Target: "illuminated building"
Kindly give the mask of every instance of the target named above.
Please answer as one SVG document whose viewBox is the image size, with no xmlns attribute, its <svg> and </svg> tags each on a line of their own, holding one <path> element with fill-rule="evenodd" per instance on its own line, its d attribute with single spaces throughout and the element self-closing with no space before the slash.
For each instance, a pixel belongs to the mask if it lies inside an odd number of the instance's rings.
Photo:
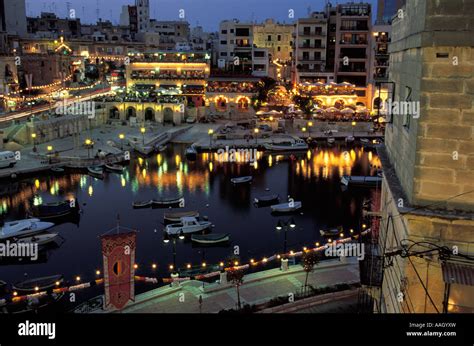
<svg viewBox="0 0 474 346">
<path fill-rule="evenodd" d="M 275 22 L 273 19 L 268 19 L 261 24 L 257 24 L 253 26 L 254 44 L 260 48 L 267 48 L 268 50 L 270 59 L 284 62 L 291 61 L 293 53 L 292 43 L 293 39 L 292 35 L 295 27 L 291 24 L 283 24 Z"/>
</svg>

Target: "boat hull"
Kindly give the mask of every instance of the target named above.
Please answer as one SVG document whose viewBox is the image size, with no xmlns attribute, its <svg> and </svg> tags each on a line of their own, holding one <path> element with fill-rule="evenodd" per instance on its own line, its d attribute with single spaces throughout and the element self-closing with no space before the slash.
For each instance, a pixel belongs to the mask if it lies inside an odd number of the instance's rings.
<svg viewBox="0 0 474 346">
<path fill-rule="evenodd" d="M 282 203 L 284 204 L 272 205 L 271 208 L 272 212 L 277 213 L 287 213 L 294 212 L 302 208 L 302 203 L 298 201 L 294 201 L 296 202 Z"/>
</svg>

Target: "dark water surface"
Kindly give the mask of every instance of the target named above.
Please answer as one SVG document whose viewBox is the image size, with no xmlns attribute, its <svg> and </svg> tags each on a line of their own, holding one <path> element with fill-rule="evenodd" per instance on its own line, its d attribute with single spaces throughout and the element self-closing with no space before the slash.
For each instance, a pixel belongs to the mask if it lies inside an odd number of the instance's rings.
<svg viewBox="0 0 474 346">
<path fill-rule="evenodd" d="M 48 258 L 33 264 L 0 265 L 0 279 L 9 282 L 24 281 L 25 274 L 30 278 L 62 273 L 71 283 L 77 275 L 84 281 L 94 280 L 97 270 L 103 267 L 99 236 L 116 226 L 118 214 L 122 226 L 138 230 L 136 261 L 138 265 L 137 276 L 169 276 L 168 266 L 173 262 L 172 245 L 163 243 L 163 215 L 166 209 L 149 209 L 133 210 L 132 201 L 183 195 L 187 206 L 179 210 L 197 210 L 214 224 L 213 232 L 231 234 L 231 247 L 198 249 L 189 242 L 177 241 L 177 265 L 184 268 L 187 264 L 198 265 L 203 261 L 211 265 L 224 260 L 238 245 L 243 263 L 254 257 L 256 261 L 282 251 L 284 234 L 275 230 L 278 219 L 288 220 L 291 216 L 273 216 L 268 208 L 256 208 L 253 204 L 254 197 L 269 194 L 279 194 L 283 203 L 288 196 L 303 202 L 303 209 L 293 216 L 297 226 L 295 230 L 288 233 L 288 250 L 299 250 L 304 246 L 314 246 L 315 242 L 320 241 L 319 229 L 343 225 L 345 231 L 360 229 L 363 199 L 370 197 L 370 189 L 350 189 L 342 192 L 340 181 L 341 174 L 374 175 L 380 163 L 375 153 L 363 148 L 314 148 L 294 158 L 259 153 L 258 164 L 238 163 L 219 163 L 215 154 L 202 153 L 195 162 L 187 161 L 184 154 L 185 146 L 176 145 L 146 159 L 134 158 L 123 175 L 108 173 L 103 181 L 78 172 L 60 176 L 44 175 L 13 183 L 3 183 L 0 187 L 0 212 L 6 220 L 22 219 L 32 203 L 57 201 L 76 196 L 83 210 L 77 223 L 62 223 L 49 231 L 61 234 L 65 241 L 59 248 L 49 250 Z M 253 175 L 253 184 L 244 186 L 233 186 L 230 181 L 233 176 Z M 152 264 L 157 264 L 157 270 L 152 270 Z"/>
</svg>

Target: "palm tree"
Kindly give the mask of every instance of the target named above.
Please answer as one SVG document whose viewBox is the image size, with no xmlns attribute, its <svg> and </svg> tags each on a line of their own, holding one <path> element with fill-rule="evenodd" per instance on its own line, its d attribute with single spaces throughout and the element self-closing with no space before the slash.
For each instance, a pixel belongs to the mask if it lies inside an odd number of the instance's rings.
<svg viewBox="0 0 474 346">
<path fill-rule="evenodd" d="M 319 263 L 320 259 L 318 254 L 316 252 L 312 251 L 305 251 L 302 256 L 302 259 L 301 264 L 306 274 L 304 286 L 304 294 L 306 291 L 309 274 L 310 273 L 314 270 L 314 266 Z"/>
</svg>

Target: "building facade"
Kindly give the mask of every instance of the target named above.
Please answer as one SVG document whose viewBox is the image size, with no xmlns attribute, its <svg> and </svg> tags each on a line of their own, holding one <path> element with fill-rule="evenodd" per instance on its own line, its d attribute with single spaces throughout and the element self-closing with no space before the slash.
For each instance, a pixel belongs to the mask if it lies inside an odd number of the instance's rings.
<svg viewBox="0 0 474 346">
<path fill-rule="evenodd" d="M 283 63 L 291 62 L 293 54 L 293 39 L 294 25 L 290 24 L 283 24 L 276 22 L 272 19 L 268 19 L 261 24 L 257 24 L 253 26 L 254 44 L 259 48 L 267 48 L 271 60 L 277 60 Z"/>
<path fill-rule="evenodd" d="M 413 102 L 420 104 L 419 116 L 405 112 L 392 114 L 386 126 L 385 144 L 379 151 L 383 166 L 384 175 L 382 187 L 380 233 L 378 237 L 378 254 L 385 265 L 380 266 L 381 282 L 373 292 L 375 311 L 392 313 L 474 312 L 473 262 L 465 256 L 474 256 L 474 137 L 474 106 L 473 102 L 474 86 L 474 27 L 463 26 L 474 9 L 472 2 L 458 0 L 408 0 L 402 10 L 407 14 L 416 13 L 416 18 L 395 18 L 392 23 L 392 41 L 390 47 L 390 80 L 395 83 L 394 101 Z"/>
<path fill-rule="evenodd" d="M 149 0 L 136 0 L 136 5 L 135 3 L 137 14 L 137 31 L 140 32 L 144 32 L 148 31 L 150 23 L 150 5 Z"/>
<path fill-rule="evenodd" d="M 27 27 L 28 33 L 37 37 L 52 38 L 58 38 L 61 36 L 68 38 L 77 38 L 81 37 L 81 23 L 79 18 L 59 18 L 53 13 L 42 12 L 39 17 L 27 17 Z"/>
<path fill-rule="evenodd" d="M 27 32 L 26 7 L 25 0 L 0 0 L 0 14 L 1 20 L 3 27 L 3 31 L 7 32 L 10 35 L 22 36 L 26 36 Z"/>
</svg>

